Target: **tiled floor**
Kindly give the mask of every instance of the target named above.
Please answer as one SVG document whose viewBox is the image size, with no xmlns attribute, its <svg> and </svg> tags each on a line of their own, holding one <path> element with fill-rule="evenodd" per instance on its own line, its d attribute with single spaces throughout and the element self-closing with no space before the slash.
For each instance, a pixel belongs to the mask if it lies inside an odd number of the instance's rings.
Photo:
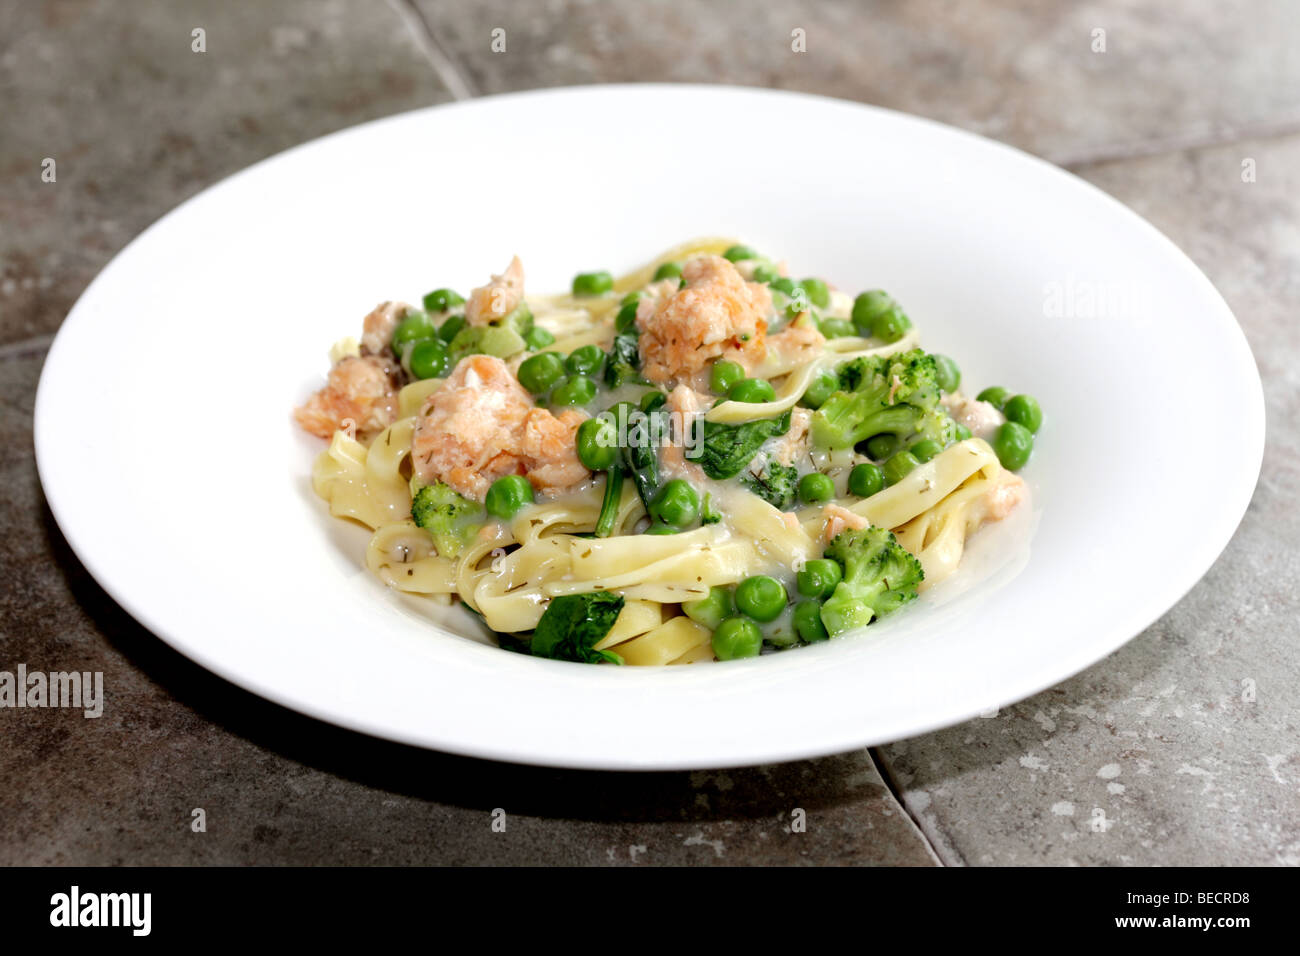
<svg viewBox="0 0 1300 956">
<path fill-rule="evenodd" d="M 1292 506 L 1300 477 L 1300 295 L 1300 24 L 1286 3 L 961 3 L 616 2 L 453 0 L 227 3 L 146 0 L 126 15 L 107 1 L 0 6 L 0 434 L 5 444 L 0 667 L 103 670 L 114 701 L 99 721 L 55 711 L 0 711 L 0 862 L 788 863 L 1300 863 L 1300 772 L 1295 733 L 1300 524 Z M 448 757 L 370 740 L 299 717 L 228 686 L 166 648 L 108 599 L 69 553 L 43 502 L 30 446 L 33 390 L 50 336 L 93 275 L 146 224 L 203 187 L 276 150 L 373 117 L 461 97 L 567 83 L 716 80 L 812 91 L 906 110 L 978 131 L 1065 164 L 1150 218 L 1202 266 L 1236 311 L 1259 360 L 1268 403 L 1269 441 L 1257 496 L 1230 547 L 1204 580 L 1163 619 L 1115 655 L 1068 682 L 997 715 L 872 752 L 726 773 L 615 775 L 538 770 Z M 57 160 L 57 183 L 41 182 L 44 158 Z M 208 832 L 192 832 L 191 811 L 204 808 Z M 495 808 L 508 807 L 505 833 L 492 828 Z M 1256 182 L 1242 182 L 1241 162 L 1255 160 Z M 205 52 L 193 51 L 195 28 L 204 30 Z"/>
</svg>

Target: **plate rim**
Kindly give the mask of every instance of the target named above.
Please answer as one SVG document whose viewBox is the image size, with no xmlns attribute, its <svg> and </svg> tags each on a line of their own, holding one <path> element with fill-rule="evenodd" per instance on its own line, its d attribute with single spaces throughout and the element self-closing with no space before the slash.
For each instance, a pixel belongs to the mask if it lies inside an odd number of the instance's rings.
<svg viewBox="0 0 1300 956">
<path fill-rule="evenodd" d="M 415 108 L 342 128 L 274 153 L 209 184 L 157 218 L 114 254 L 82 291 L 62 321 L 45 356 L 36 392 L 33 416 L 33 440 L 38 475 L 46 503 L 70 549 L 101 589 L 157 639 L 227 682 L 282 707 L 330 724 L 381 739 L 463 756 L 547 767 L 648 771 L 725 768 L 821 757 L 925 734 L 969 720 L 983 711 L 937 716 L 928 721 L 909 721 L 906 735 L 881 737 L 878 732 L 848 731 L 820 737 L 801 746 L 760 747 L 704 761 L 691 756 L 639 759 L 631 752 L 612 760 L 608 755 L 579 754 L 560 746 L 555 752 L 522 751 L 505 744 L 465 744 L 435 732 L 418 734 L 383 726 L 352 713 L 333 711 L 243 673 L 234 673 L 204 650 L 165 630 L 149 610 L 115 585 L 112 571 L 91 555 L 75 531 L 70 532 L 63 504 L 51 497 L 49 417 L 51 382 L 61 354 L 70 348 L 69 321 L 117 262 L 159 228 L 211 192 L 272 163 L 334 139 L 430 113 L 469 110 L 502 101 L 611 95 L 630 90 L 639 94 L 709 92 L 753 97 L 820 101 L 884 116 L 889 121 L 923 126 L 1003 154 L 1019 162 L 1029 161 L 1100 199 L 1165 247 L 1184 274 L 1217 304 L 1230 321 L 1240 359 L 1248 359 L 1250 424 L 1242 442 L 1251 449 L 1248 467 L 1238 468 L 1233 507 L 1221 509 L 1217 532 L 1209 537 L 1223 542 L 1197 564 L 1200 570 L 1185 586 L 1169 589 L 1153 604 L 1162 610 L 1130 616 L 1140 624 L 1113 628 L 1122 637 L 1091 645 L 1048 678 L 1024 679 L 1009 699 L 997 701 L 1001 709 L 1071 678 L 1114 653 L 1161 618 L 1196 586 L 1226 549 L 1250 505 L 1261 474 L 1267 426 L 1263 385 L 1256 358 L 1239 320 L 1217 288 L 1187 253 L 1145 218 L 1103 190 L 1070 171 L 1009 144 L 929 118 L 869 104 L 819 94 L 722 84 L 678 83 L 618 83 L 557 87 L 511 92 Z"/>
</svg>

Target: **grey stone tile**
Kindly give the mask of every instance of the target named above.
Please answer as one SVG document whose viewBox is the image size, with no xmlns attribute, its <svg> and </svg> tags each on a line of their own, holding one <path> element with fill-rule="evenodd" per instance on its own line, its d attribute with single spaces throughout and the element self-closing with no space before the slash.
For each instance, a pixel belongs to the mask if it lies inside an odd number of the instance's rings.
<svg viewBox="0 0 1300 956">
<path fill-rule="evenodd" d="M 1068 682 L 988 718 L 881 749 L 881 754 L 910 808 L 947 860 L 983 864 L 1300 864 L 1300 662 L 1295 643 L 1300 624 L 1300 519 L 1294 505 L 1300 494 L 1300 327 L 1295 314 L 1300 288 L 1300 136 L 1091 166 L 1084 175 L 1152 220 L 1200 264 L 1234 309 L 1252 345 L 1264 382 L 1269 430 L 1261 478 L 1248 512 L 1227 550 L 1201 582 L 1159 622 L 1116 654 Z M 1256 161 L 1257 182 L 1243 183 L 1241 162 Z M 1127 561 L 1124 573 L 1140 573 L 1140 542 L 1133 542 L 1136 563 Z M 1213 436 L 1207 436 L 1205 452 L 1213 455 Z M 1170 534 L 1195 533 L 1192 525 Z"/>
<path fill-rule="evenodd" d="M 364 120 L 444 100 L 447 96 L 400 18 L 386 4 L 352 0 L 278 0 L 274 3 L 227 3 L 220 0 L 140 0 L 129 5 L 105 2 L 0 4 L 0 184 L 0 345 L 54 330 L 87 283 L 122 246 L 163 213 L 207 185 L 281 149 Z M 192 29 L 206 29 L 206 53 L 192 52 Z M 54 158 L 56 182 L 42 182 L 43 159 Z"/>
<path fill-rule="evenodd" d="M 732 83 L 820 93 L 900 109 L 974 130 L 1059 161 L 1124 151 L 1157 141 L 1201 139 L 1263 124 L 1300 124 L 1300 20 L 1289 0 L 1236 3 L 1203 0 L 1158 5 L 1134 0 L 1094 0 L 1085 3 L 916 0 L 891 2 L 776 0 L 733 0 L 723 3 L 560 0 L 523 4 L 505 0 L 416 0 L 431 25 L 480 92 L 500 92 L 547 86 L 626 81 Z M 804 30 L 806 53 L 792 52 L 793 30 Z M 1104 30 L 1105 52 L 1094 52 L 1093 30 Z M 493 52 L 494 30 L 504 30 L 505 51 Z M 635 117 L 599 117 L 592 122 L 635 122 Z"/>
<path fill-rule="evenodd" d="M 376 740 L 303 718 L 237 689 L 188 662 L 137 624 L 99 589 L 72 555 L 41 498 L 31 450 L 31 408 L 42 355 L 0 357 L 0 440 L 12 453 L 0 466 L 6 496 L 0 510 L 0 671 L 101 671 L 106 700 L 101 718 L 59 709 L 0 709 L 0 865 L 28 864 L 353 863 L 430 864 L 859 864 L 932 865 L 935 861 L 923 837 L 883 785 L 866 750 L 815 761 L 713 773 L 608 774 L 546 770 L 457 758 Z M 206 812 L 206 833 L 189 829 L 195 807 Z M 504 810 L 505 832 L 493 830 L 493 810 Z"/>
</svg>

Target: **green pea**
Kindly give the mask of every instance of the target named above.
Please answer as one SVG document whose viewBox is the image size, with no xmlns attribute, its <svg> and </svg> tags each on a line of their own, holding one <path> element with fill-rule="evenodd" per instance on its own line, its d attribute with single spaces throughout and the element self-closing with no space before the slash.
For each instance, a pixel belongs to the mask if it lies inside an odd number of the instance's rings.
<svg viewBox="0 0 1300 956">
<path fill-rule="evenodd" d="M 735 613 L 734 603 L 730 589 L 716 586 L 711 588 L 708 596 L 695 601 L 682 603 L 682 610 L 688 618 L 712 630 L 717 629 L 724 619 Z"/>
<path fill-rule="evenodd" d="M 604 354 L 600 347 L 594 344 L 589 344 L 574 350 L 565 361 L 565 368 L 572 375 L 589 375 L 598 371 L 604 362 Z"/>
<path fill-rule="evenodd" d="M 524 336 L 524 340 L 527 346 L 531 350 L 536 351 L 554 344 L 556 340 L 554 334 L 538 326 L 533 326 Z"/>
<path fill-rule="evenodd" d="M 578 427 L 575 441 L 578 458 L 585 467 L 593 471 L 603 471 L 609 469 L 619 457 L 617 431 L 611 420 L 601 417 L 587 419 Z"/>
<path fill-rule="evenodd" d="M 950 393 L 956 391 L 960 385 L 961 373 L 959 368 L 953 359 L 945 355 L 935 354 L 934 357 L 936 364 L 937 378 L 939 386 L 942 391 Z"/>
<path fill-rule="evenodd" d="M 1031 431 L 1020 423 L 1009 421 L 1000 426 L 995 434 L 991 444 L 1003 467 L 1013 471 L 1018 470 L 1026 464 L 1032 453 L 1034 440 Z"/>
<path fill-rule="evenodd" d="M 821 407 L 825 402 L 838 388 L 838 384 L 834 375 L 829 372 L 822 372 L 812 381 L 799 402 L 806 407 L 816 409 Z"/>
<path fill-rule="evenodd" d="M 870 438 L 866 443 L 866 452 L 869 456 L 877 461 L 885 460 L 897 451 L 900 443 L 898 438 L 890 433 L 880 433 Z"/>
<path fill-rule="evenodd" d="M 732 386 L 744 379 L 746 374 L 744 368 L 738 363 L 732 361 L 720 360 L 713 363 L 710 374 L 710 384 L 712 391 L 718 394 L 726 394 Z"/>
<path fill-rule="evenodd" d="M 824 559 L 812 559 L 805 562 L 804 568 L 797 573 L 797 589 L 799 594 L 807 597 L 824 598 L 829 596 L 843 577 L 843 570 L 836 560 Z"/>
<path fill-rule="evenodd" d="M 573 295 L 577 297 L 586 297 L 602 295 L 612 290 L 614 283 L 613 276 L 607 271 L 602 270 L 593 272 L 579 274 L 573 279 L 572 288 Z"/>
<path fill-rule="evenodd" d="M 621 431 L 626 434 L 634 425 L 639 415 L 639 406 L 629 401 L 621 401 L 608 408 L 604 414 L 612 417 Z"/>
<path fill-rule="evenodd" d="M 782 293 L 789 297 L 793 296 L 798 286 L 793 279 L 786 277 L 779 277 L 770 282 L 770 287 L 774 290 Z"/>
<path fill-rule="evenodd" d="M 964 441 L 972 437 L 972 433 L 968 427 L 960 423 L 956 423 L 955 431 L 956 441 Z"/>
<path fill-rule="evenodd" d="M 555 352 L 543 352 L 526 359 L 519 367 L 517 376 L 521 384 L 532 394 L 543 394 L 553 387 L 564 375 L 564 360 Z"/>
<path fill-rule="evenodd" d="M 651 535 L 662 535 L 675 534 L 679 533 L 679 529 L 673 526 L 660 521 L 656 521 L 646 528 L 643 533 Z"/>
<path fill-rule="evenodd" d="M 526 478 L 520 475 L 508 475 L 494 481 L 487 492 L 485 503 L 488 513 L 505 520 L 510 520 L 526 504 L 531 503 L 534 499 L 532 486 Z"/>
<path fill-rule="evenodd" d="M 752 275 L 753 281 L 763 283 L 769 283 L 780 277 L 779 273 L 772 267 L 765 265 L 759 265 L 754 268 Z"/>
<path fill-rule="evenodd" d="M 788 301 L 784 309 L 784 314 L 791 319 L 797 318 L 802 314 L 810 311 L 811 307 L 807 291 L 800 285 L 794 284 L 792 290 L 787 296 Z"/>
<path fill-rule="evenodd" d="M 755 575 L 745 579 L 737 586 L 735 596 L 736 606 L 740 612 L 759 622 L 769 622 L 778 617 L 787 605 L 788 600 L 784 586 L 774 578 L 766 575 Z"/>
<path fill-rule="evenodd" d="M 933 439 L 924 439 L 917 442 L 909 449 L 919 462 L 928 462 L 938 454 L 943 451 L 943 444 Z"/>
<path fill-rule="evenodd" d="M 661 391 L 654 390 L 645 393 L 641 398 L 638 405 L 641 411 L 647 414 L 665 405 L 667 401 L 667 396 Z"/>
<path fill-rule="evenodd" d="M 999 386 L 995 386 L 986 388 L 977 395 L 977 400 L 989 403 L 1002 410 L 1010 397 L 1008 390 Z"/>
<path fill-rule="evenodd" d="M 585 375 L 576 374 L 568 377 L 555 386 L 551 394 L 551 404 L 556 405 L 585 405 L 594 399 L 597 391 L 596 381 Z M 541 353 L 545 355 L 554 353 Z"/>
<path fill-rule="evenodd" d="M 1032 433 L 1036 435 L 1042 423 L 1042 411 L 1036 399 L 1026 394 L 1018 394 L 1007 400 L 1003 409 L 1008 420 L 1022 425 Z"/>
<path fill-rule="evenodd" d="M 620 334 L 629 332 L 635 327 L 638 305 L 635 301 L 622 306 L 616 316 L 615 321 L 615 326 L 616 332 Z"/>
<path fill-rule="evenodd" d="M 795 607 L 793 613 L 793 621 L 796 632 L 805 643 L 812 643 L 829 640 L 829 635 L 821 618 L 821 602 L 817 600 L 808 600 L 798 603 Z"/>
<path fill-rule="evenodd" d="M 918 458 L 909 451 L 899 451 L 890 457 L 883 465 L 882 469 L 886 483 L 890 485 L 895 484 L 921 464 Z"/>
<path fill-rule="evenodd" d="M 682 267 L 680 263 L 670 261 L 662 264 L 657 268 L 653 276 L 652 281 L 660 281 L 669 278 L 676 278 L 682 276 Z"/>
<path fill-rule="evenodd" d="M 759 254 L 753 248 L 742 244 L 738 244 L 730 247 L 723 253 L 723 257 L 734 263 L 741 260 L 757 258 Z"/>
<path fill-rule="evenodd" d="M 467 321 L 463 315 L 453 315 L 444 321 L 438 331 L 438 336 L 444 341 L 450 343 L 462 329 L 466 327 Z"/>
<path fill-rule="evenodd" d="M 892 343 L 901 339 L 913 326 L 910 320 L 896 305 L 892 307 L 874 318 L 872 326 L 872 335 L 887 343 Z"/>
<path fill-rule="evenodd" d="M 820 308 L 827 308 L 830 303 L 830 293 L 827 285 L 823 280 L 815 278 L 806 278 L 799 281 L 799 286 L 803 288 L 812 304 Z"/>
<path fill-rule="evenodd" d="M 863 498 L 870 497 L 884 488 L 884 476 L 880 467 L 872 463 L 862 463 L 855 466 L 850 473 L 848 485 L 849 491 L 853 494 Z"/>
<path fill-rule="evenodd" d="M 853 323 L 847 320 L 835 318 L 825 318 L 820 321 L 819 326 L 820 333 L 827 338 L 851 337 L 857 334 L 857 330 Z"/>
<path fill-rule="evenodd" d="M 801 500 L 809 504 L 813 504 L 832 499 L 835 495 L 834 481 L 826 475 L 816 472 L 812 472 L 801 477 L 798 483 L 798 494 Z"/>
<path fill-rule="evenodd" d="M 715 656 L 720 660 L 724 661 L 758 656 L 762 647 L 762 633 L 754 622 L 742 617 L 734 616 L 724 619 L 713 632 L 711 644 Z"/>
<path fill-rule="evenodd" d="M 700 503 L 699 495 L 689 482 L 683 479 L 673 479 L 665 484 L 653 501 L 651 509 L 653 517 L 668 524 L 680 527 L 692 524 L 698 519 Z"/>
<path fill-rule="evenodd" d="M 862 336 L 871 336 L 876 317 L 888 310 L 893 304 L 892 298 L 882 290 L 871 290 L 860 294 L 855 298 L 851 313 L 853 322 Z"/>
<path fill-rule="evenodd" d="M 430 312 L 444 312 L 464 303 L 465 299 L 452 289 L 442 288 L 426 294 L 423 298 L 423 304 L 425 309 Z"/>
<path fill-rule="evenodd" d="M 770 383 L 762 379 L 750 379 L 746 378 L 734 384 L 727 390 L 727 400 L 750 403 L 760 403 L 775 401 L 775 390 Z"/>
<path fill-rule="evenodd" d="M 444 377 L 448 371 L 449 355 L 446 343 L 437 338 L 429 338 L 417 342 L 412 346 L 407 360 L 411 373 L 419 379 L 427 379 Z"/>
<path fill-rule="evenodd" d="M 426 313 L 418 311 L 413 311 L 407 313 L 395 328 L 391 341 L 391 346 L 395 354 L 402 356 L 404 346 L 411 342 L 433 337 L 436 333 L 434 326 Z"/>
</svg>

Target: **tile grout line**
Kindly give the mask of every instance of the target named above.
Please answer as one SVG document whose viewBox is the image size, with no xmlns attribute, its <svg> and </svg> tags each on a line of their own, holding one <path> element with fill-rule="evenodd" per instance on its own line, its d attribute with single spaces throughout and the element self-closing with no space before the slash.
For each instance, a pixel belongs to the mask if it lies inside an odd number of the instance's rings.
<svg viewBox="0 0 1300 956">
<path fill-rule="evenodd" d="M 876 747 L 869 747 L 867 752 L 885 786 L 900 808 L 907 816 L 926 845 L 928 850 L 940 866 L 966 866 L 965 861 L 950 843 L 933 832 L 914 810 L 889 768 L 887 763 Z"/>
<path fill-rule="evenodd" d="M 471 82 L 453 56 L 444 49 L 427 19 L 412 0 L 389 0 L 389 4 L 405 24 L 417 47 L 432 67 L 443 85 L 456 101 L 473 99 L 477 94 Z"/>
<path fill-rule="evenodd" d="M 48 350 L 55 337 L 55 333 L 46 333 L 16 342 L 0 346 L 0 360 L 27 357 Z"/>
<path fill-rule="evenodd" d="M 1275 122 L 1222 130 L 1214 133 L 1170 137 L 1127 146 L 1111 146 L 1073 153 L 1046 154 L 1041 157 L 1054 164 L 1071 171 L 1090 166 L 1173 153 L 1199 150 L 1227 146 L 1248 140 L 1282 138 L 1300 133 L 1300 117 L 1289 117 Z"/>
</svg>

